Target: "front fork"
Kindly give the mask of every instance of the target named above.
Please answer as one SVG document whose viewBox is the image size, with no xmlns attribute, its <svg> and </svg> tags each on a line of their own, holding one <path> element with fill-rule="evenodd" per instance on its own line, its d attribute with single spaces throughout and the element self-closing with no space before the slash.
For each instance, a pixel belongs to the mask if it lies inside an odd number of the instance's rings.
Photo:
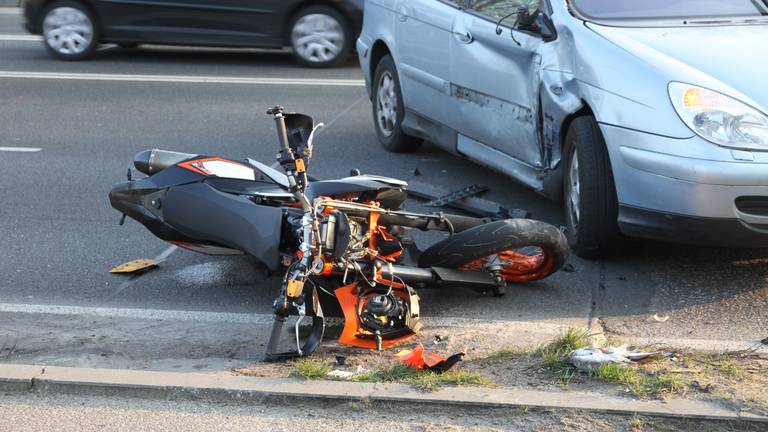
<svg viewBox="0 0 768 432">
<path fill-rule="evenodd" d="M 266 361 L 274 361 L 307 355 L 313 352 L 321 343 L 325 328 L 323 312 L 319 302 L 316 288 L 309 278 L 310 266 L 314 243 L 313 234 L 315 230 L 313 213 L 311 209 L 306 211 L 302 220 L 303 237 L 299 249 L 301 258 L 295 265 L 290 267 L 284 279 L 280 293 L 273 303 L 274 317 L 273 327 L 267 347 Z M 290 316 L 298 316 L 294 328 L 296 349 L 284 352 L 278 352 L 280 336 L 286 320 Z M 301 335 L 300 326 L 307 317 L 312 318 L 312 328 L 304 343 L 301 342 Z"/>
</svg>

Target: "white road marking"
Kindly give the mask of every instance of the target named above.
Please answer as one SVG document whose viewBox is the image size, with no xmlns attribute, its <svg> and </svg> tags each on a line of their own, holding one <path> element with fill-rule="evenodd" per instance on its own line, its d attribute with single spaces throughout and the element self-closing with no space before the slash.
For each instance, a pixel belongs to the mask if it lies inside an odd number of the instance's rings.
<svg viewBox="0 0 768 432">
<path fill-rule="evenodd" d="M 0 14 L 5 15 L 18 15 L 22 14 L 22 9 L 17 7 L 0 7 Z"/>
<path fill-rule="evenodd" d="M 144 82 L 189 83 L 216 84 L 237 84 L 260 85 L 289 86 L 322 86 L 345 87 L 364 87 L 364 81 L 351 79 L 321 79 L 299 78 L 235 77 L 200 76 L 170 75 L 111 74 L 89 73 L 64 73 L 21 71 L 0 71 L 0 78 L 37 79 L 62 80 L 107 81 Z"/>
<path fill-rule="evenodd" d="M 10 41 L 37 42 L 42 41 L 42 37 L 37 35 L 32 35 L 10 34 L 0 34 L 0 41 Z"/>
<path fill-rule="evenodd" d="M 0 303 L 0 313 L 18 313 L 87 316 L 147 320 L 223 323 L 247 324 L 262 325 L 273 323 L 273 314 L 260 314 L 217 312 L 128 308 L 87 307 L 58 305 L 32 304 Z M 448 327 L 502 325 L 508 325 L 536 332 L 558 332 L 569 327 L 564 324 L 498 320 L 452 317 L 425 317 L 421 320 L 427 325 L 433 327 Z"/>
<path fill-rule="evenodd" d="M 0 147 L 0 151 L 11 152 L 39 152 L 43 149 L 40 148 L 24 147 Z"/>
</svg>

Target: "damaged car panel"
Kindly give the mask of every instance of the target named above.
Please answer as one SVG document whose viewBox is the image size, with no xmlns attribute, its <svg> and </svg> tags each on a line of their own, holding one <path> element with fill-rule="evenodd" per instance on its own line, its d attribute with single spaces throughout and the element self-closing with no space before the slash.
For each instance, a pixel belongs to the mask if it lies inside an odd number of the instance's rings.
<svg viewBox="0 0 768 432">
<path fill-rule="evenodd" d="M 402 108 L 391 120 L 399 151 L 415 150 L 414 138 L 430 140 L 442 148 L 500 172 L 548 197 L 564 199 L 569 241 L 578 254 L 589 257 L 609 255 L 621 245 L 621 234 L 691 243 L 729 246 L 768 247 L 768 214 L 738 208 L 743 196 L 768 200 L 768 177 L 756 174 L 768 167 L 768 96 L 761 84 L 768 58 L 759 54 L 768 35 L 768 2 L 743 0 L 725 3 L 656 0 L 637 6 L 636 2 L 593 0 L 505 0 L 492 2 L 476 0 L 369 0 L 363 31 L 357 45 L 376 117 L 381 100 L 377 88 L 382 71 L 401 84 L 392 91 Z M 417 31 L 404 30 L 429 10 L 440 10 L 440 26 L 423 26 Z"/>
</svg>

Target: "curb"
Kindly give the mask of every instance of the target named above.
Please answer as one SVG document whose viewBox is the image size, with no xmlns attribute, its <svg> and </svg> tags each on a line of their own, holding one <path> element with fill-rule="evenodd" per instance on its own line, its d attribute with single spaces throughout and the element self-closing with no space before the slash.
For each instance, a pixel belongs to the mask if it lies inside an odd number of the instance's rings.
<svg viewBox="0 0 768 432">
<path fill-rule="evenodd" d="M 0 365 L 0 390 L 18 392 L 59 393 L 98 396 L 121 396 L 151 398 L 166 398 L 179 397 L 203 400 L 231 401 L 300 399 L 311 400 L 361 401 L 458 406 L 479 408 L 524 408 L 581 410 L 609 414 L 637 415 L 725 421 L 744 421 L 768 423 L 768 417 L 748 413 L 714 403 L 694 400 L 642 401 L 612 396 L 576 392 L 560 393 L 520 389 L 497 389 L 462 387 L 449 388 L 427 393 L 402 384 L 356 383 L 333 381 L 306 381 L 298 379 L 273 379 L 211 374 L 76 368 L 24 365 Z"/>
</svg>

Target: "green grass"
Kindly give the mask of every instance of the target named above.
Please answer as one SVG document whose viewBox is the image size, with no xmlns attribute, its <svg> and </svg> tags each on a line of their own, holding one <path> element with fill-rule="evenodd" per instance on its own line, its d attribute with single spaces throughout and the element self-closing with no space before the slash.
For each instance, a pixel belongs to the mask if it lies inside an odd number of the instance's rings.
<svg viewBox="0 0 768 432">
<path fill-rule="evenodd" d="M 398 364 L 373 372 L 369 372 L 353 377 L 351 381 L 362 382 L 383 382 L 411 384 L 420 389 L 432 391 L 450 385 L 460 386 L 464 385 L 485 386 L 491 386 L 492 384 L 487 378 L 479 374 L 456 370 L 443 373 L 439 373 L 427 371 L 419 371 L 411 368 L 403 364 Z"/>
<path fill-rule="evenodd" d="M 585 329 L 568 328 L 560 336 L 538 351 L 541 356 L 545 367 L 551 372 L 558 376 L 562 386 L 566 387 L 577 373 L 575 368 L 569 362 L 569 354 L 574 350 L 587 347 L 589 346 L 589 330 Z"/>
<path fill-rule="evenodd" d="M 331 370 L 330 366 L 317 360 L 308 358 L 296 361 L 294 370 L 291 375 L 302 377 L 306 379 L 321 379 L 326 378 L 327 375 Z"/>
<path fill-rule="evenodd" d="M 620 364 L 609 363 L 602 366 L 590 375 L 594 378 L 604 382 L 623 385 L 633 393 L 637 398 L 656 397 L 667 394 L 681 393 L 685 388 L 683 381 L 677 378 L 662 374 L 649 375 Z"/>
<path fill-rule="evenodd" d="M 527 348 L 507 348 L 494 352 L 484 357 L 478 358 L 470 361 L 477 363 L 483 364 L 488 363 L 493 363 L 500 362 L 517 358 L 531 353 L 531 350 Z"/>
</svg>

